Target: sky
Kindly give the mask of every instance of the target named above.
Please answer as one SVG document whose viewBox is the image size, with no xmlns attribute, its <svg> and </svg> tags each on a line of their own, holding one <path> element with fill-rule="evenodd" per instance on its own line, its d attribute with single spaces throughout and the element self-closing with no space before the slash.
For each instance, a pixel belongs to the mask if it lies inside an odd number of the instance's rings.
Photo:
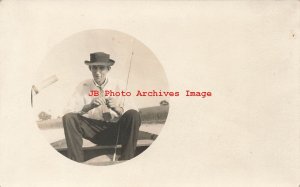
<svg viewBox="0 0 300 187">
<path fill-rule="evenodd" d="M 50 49 L 48 53 L 35 74 L 35 82 L 32 84 L 38 86 L 42 81 L 54 75 L 58 78 L 58 81 L 40 91 L 34 98 L 34 110 L 37 114 L 42 111 L 52 115 L 53 118 L 63 115 L 63 110 L 75 89 L 78 84 L 84 80 L 92 78 L 92 75 L 84 61 L 89 59 L 90 53 L 97 52 L 104 52 L 110 54 L 112 59 L 116 61 L 111 70 L 108 76 L 126 83 L 131 59 L 131 67 L 128 82 L 128 90 L 134 95 L 138 90 L 145 91 L 168 91 L 168 82 L 163 69 L 159 61 L 151 51 L 146 46 L 136 39 L 123 33 L 109 30 L 92 30 L 78 33 L 73 35 L 57 44 L 54 48 Z M 169 98 L 164 96 L 158 97 L 139 97 L 131 96 L 139 108 L 154 106 L 158 106 L 161 100 L 169 100 Z"/>
</svg>

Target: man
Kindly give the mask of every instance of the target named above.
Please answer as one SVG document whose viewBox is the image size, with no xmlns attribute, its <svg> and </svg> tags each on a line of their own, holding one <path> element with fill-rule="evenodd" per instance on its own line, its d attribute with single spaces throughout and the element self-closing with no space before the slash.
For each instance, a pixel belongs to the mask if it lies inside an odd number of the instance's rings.
<svg viewBox="0 0 300 187">
<path fill-rule="evenodd" d="M 124 90 L 120 83 L 108 78 L 108 74 L 115 61 L 110 59 L 110 55 L 102 52 L 98 52 L 90 54 L 90 61 L 85 61 L 85 62 L 92 74 L 93 79 L 85 81 L 79 84 L 69 103 L 69 112 L 63 116 L 63 126 L 68 149 L 68 157 L 73 160 L 80 162 L 85 161 L 82 149 L 83 139 L 84 138 L 98 145 L 115 145 L 117 140 L 122 146 L 120 160 L 127 160 L 134 157 L 139 129 L 141 122 L 140 116 L 138 112 L 124 102 L 125 98 L 117 97 L 104 97 L 105 90 L 112 90 L 116 92 Z"/>
</svg>

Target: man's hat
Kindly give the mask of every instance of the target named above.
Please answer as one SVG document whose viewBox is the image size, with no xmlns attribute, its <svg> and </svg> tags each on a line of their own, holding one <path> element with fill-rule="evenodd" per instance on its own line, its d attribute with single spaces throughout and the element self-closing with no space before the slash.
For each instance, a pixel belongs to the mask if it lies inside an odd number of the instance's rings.
<svg viewBox="0 0 300 187">
<path fill-rule="evenodd" d="M 99 65 L 108 66 L 112 66 L 115 62 L 114 60 L 110 59 L 110 55 L 102 52 L 94 52 L 96 53 L 91 53 L 90 56 L 90 61 L 85 61 L 85 64 L 88 65 Z"/>
</svg>

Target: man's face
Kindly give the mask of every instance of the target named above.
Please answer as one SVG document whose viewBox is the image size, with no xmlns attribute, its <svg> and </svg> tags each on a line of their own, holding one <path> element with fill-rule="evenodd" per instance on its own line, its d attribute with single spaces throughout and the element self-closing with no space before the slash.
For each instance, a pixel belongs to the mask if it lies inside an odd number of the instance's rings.
<svg viewBox="0 0 300 187">
<path fill-rule="evenodd" d="M 105 80 L 106 76 L 110 69 L 111 68 L 107 66 L 97 65 L 91 65 L 90 68 L 91 71 L 94 79 L 97 83 L 101 83 Z"/>
</svg>

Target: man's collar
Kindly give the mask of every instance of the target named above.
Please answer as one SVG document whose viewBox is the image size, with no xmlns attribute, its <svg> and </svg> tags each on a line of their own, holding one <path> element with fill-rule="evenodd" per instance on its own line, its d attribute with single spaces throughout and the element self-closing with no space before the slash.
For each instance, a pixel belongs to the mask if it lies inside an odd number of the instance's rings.
<svg viewBox="0 0 300 187">
<path fill-rule="evenodd" d="M 102 90 L 103 90 L 105 86 L 106 86 L 108 82 L 108 78 L 106 77 L 105 81 L 100 85 L 93 79 L 93 81 L 94 85 Z"/>
</svg>

